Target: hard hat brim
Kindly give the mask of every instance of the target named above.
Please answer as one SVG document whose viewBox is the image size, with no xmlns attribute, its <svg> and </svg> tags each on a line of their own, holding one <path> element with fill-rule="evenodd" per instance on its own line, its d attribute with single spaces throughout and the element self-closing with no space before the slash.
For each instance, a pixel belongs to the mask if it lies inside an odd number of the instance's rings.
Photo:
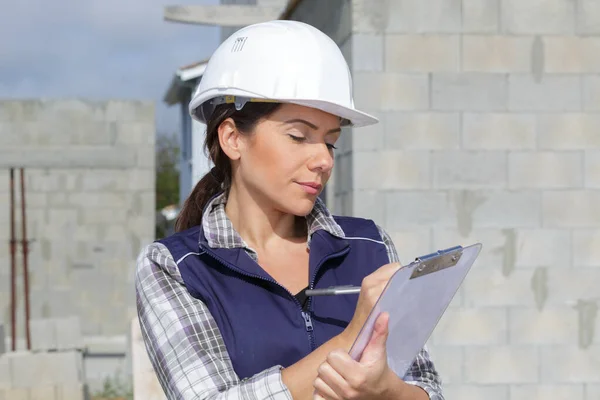
<svg viewBox="0 0 600 400">
<path fill-rule="evenodd" d="M 339 117 L 349 122 L 346 126 L 355 127 L 362 127 L 376 124 L 380 121 L 375 117 L 367 113 L 335 103 L 321 100 L 307 99 L 270 99 L 259 97 L 246 98 L 246 101 L 255 102 L 274 102 L 294 104 L 316 109 L 320 110 Z M 202 123 L 206 124 L 206 116 L 201 112 L 196 112 L 196 109 L 203 105 L 196 101 L 192 101 L 189 106 L 190 115 L 196 120 Z M 235 95 L 233 95 L 227 103 L 234 103 Z"/>
</svg>

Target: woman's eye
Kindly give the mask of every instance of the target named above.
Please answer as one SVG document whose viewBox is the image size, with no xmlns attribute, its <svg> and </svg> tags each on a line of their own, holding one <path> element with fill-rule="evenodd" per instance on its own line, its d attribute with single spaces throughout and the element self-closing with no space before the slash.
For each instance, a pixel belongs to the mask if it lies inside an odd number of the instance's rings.
<svg viewBox="0 0 600 400">
<path fill-rule="evenodd" d="M 327 146 L 330 150 L 334 150 L 338 148 L 334 145 L 332 144 L 327 144 Z"/>
<path fill-rule="evenodd" d="M 305 141 L 306 139 L 306 138 L 299 136 L 297 136 L 289 134 L 288 136 L 293 140 L 296 142 L 300 143 Z"/>
</svg>

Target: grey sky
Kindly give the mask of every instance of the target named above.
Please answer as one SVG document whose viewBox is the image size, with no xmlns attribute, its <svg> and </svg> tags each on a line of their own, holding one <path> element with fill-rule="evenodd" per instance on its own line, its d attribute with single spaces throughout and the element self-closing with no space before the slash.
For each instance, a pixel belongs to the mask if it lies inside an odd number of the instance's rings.
<svg viewBox="0 0 600 400">
<path fill-rule="evenodd" d="M 217 4 L 217 0 L 0 0 L 0 98 L 74 97 L 100 99 L 114 98 L 151 99 L 157 101 L 157 129 L 163 132 L 177 129 L 178 111 L 175 107 L 167 109 L 161 100 L 177 67 L 209 57 L 218 44 L 218 28 L 165 22 L 162 17 L 163 6 L 182 4 Z"/>
</svg>

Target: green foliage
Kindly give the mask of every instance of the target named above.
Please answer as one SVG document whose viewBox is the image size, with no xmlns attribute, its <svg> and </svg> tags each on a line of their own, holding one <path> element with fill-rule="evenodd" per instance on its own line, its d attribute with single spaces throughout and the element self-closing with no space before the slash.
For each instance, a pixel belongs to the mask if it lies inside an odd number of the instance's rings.
<svg viewBox="0 0 600 400">
<path fill-rule="evenodd" d="M 176 135 L 158 135 L 156 143 L 156 209 L 159 210 L 169 205 L 178 204 L 179 200 L 179 143 Z"/>
<path fill-rule="evenodd" d="M 92 394 L 92 399 L 119 399 L 124 398 L 128 400 L 133 400 L 133 388 L 130 382 L 123 380 L 119 372 L 112 377 L 106 377 L 103 383 L 102 389 Z"/>
</svg>

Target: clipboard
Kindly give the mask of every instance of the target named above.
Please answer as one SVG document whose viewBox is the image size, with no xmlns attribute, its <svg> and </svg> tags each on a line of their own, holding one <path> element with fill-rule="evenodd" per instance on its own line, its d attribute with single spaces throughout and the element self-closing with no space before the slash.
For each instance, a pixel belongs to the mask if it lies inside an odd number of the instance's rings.
<svg viewBox="0 0 600 400">
<path fill-rule="evenodd" d="M 400 377 L 404 377 L 416 357 L 427 341 L 455 295 L 481 250 L 483 244 L 477 243 L 467 247 L 458 246 L 420 257 L 413 262 L 399 269 L 392 277 L 367 318 L 349 353 L 354 360 L 359 360 L 371 336 L 376 319 L 383 312 L 389 312 L 388 335 L 386 347 L 389 367 Z"/>
</svg>

